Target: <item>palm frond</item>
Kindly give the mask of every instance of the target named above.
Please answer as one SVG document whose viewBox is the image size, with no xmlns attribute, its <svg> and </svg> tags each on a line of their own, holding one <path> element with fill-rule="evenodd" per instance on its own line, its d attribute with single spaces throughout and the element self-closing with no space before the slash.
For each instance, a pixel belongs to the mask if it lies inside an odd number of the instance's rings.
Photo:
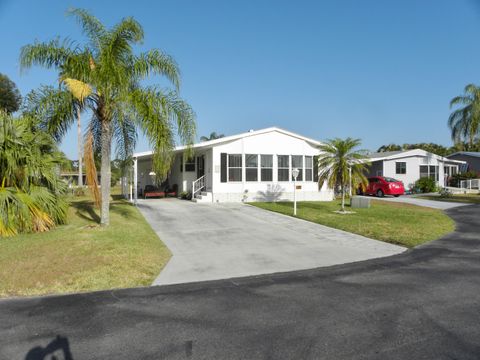
<svg viewBox="0 0 480 360">
<path fill-rule="evenodd" d="M 160 50 L 155 49 L 141 54 L 133 59 L 133 68 L 136 75 L 140 78 L 144 78 L 153 75 L 165 76 L 175 87 L 178 90 L 180 86 L 180 71 L 176 62 L 171 56 L 160 51 Z"/>
<path fill-rule="evenodd" d="M 82 28 L 83 33 L 90 39 L 91 45 L 98 49 L 102 40 L 106 33 L 106 30 L 104 26 L 96 17 L 92 15 L 87 11 L 83 9 L 76 8 L 72 8 L 67 11 L 67 15 L 74 16 Z"/>
<path fill-rule="evenodd" d="M 179 98 L 175 92 L 163 92 L 155 88 L 148 88 L 146 89 L 138 89 L 131 94 L 130 101 L 135 113 L 135 118 L 138 125 L 149 139 L 154 150 L 153 161 L 154 168 L 157 175 L 161 179 L 165 177 L 170 169 L 173 158 L 173 150 L 175 146 L 174 137 L 174 133 L 177 133 L 181 142 L 188 146 L 192 145 L 194 141 L 196 132 L 195 115 L 190 107 L 186 102 Z M 191 156 L 191 147 L 187 151 L 187 156 Z"/>
<path fill-rule="evenodd" d="M 47 68 L 55 68 L 59 69 L 68 59 L 76 55 L 78 51 L 78 48 L 73 41 L 66 39 L 62 41 L 56 39 L 49 42 L 42 43 L 36 42 L 33 44 L 24 46 L 21 48 L 20 61 L 20 66 L 22 71 L 35 65 L 38 65 Z"/>
</svg>

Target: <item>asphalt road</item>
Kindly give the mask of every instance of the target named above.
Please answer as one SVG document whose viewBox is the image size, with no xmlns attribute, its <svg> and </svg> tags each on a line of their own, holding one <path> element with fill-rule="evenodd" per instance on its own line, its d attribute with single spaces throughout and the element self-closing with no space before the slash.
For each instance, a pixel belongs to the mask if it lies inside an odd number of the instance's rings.
<svg viewBox="0 0 480 360">
<path fill-rule="evenodd" d="M 43 359 L 47 353 L 69 359 L 480 359 L 480 206 L 473 205 L 447 210 L 458 223 L 456 233 L 396 256 L 320 269 L 234 280 L 103 292 L 66 296 L 6 300 L 0 301 L 0 359 Z"/>
</svg>

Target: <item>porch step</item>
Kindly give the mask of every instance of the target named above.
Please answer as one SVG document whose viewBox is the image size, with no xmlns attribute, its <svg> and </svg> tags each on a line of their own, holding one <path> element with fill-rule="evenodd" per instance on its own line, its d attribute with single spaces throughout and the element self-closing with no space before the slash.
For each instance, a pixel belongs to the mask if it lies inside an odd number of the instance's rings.
<svg viewBox="0 0 480 360">
<path fill-rule="evenodd" d="M 213 200 L 212 193 L 210 192 L 202 191 L 199 195 L 198 193 L 194 199 L 192 199 L 193 202 L 202 203 L 211 203 Z"/>
</svg>

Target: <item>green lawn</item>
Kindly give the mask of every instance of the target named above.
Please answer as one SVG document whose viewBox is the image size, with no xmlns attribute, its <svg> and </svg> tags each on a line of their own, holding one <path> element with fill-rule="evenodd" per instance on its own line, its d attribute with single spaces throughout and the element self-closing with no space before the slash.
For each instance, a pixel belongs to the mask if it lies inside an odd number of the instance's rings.
<svg viewBox="0 0 480 360">
<path fill-rule="evenodd" d="M 475 204 L 480 204 L 480 194 L 454 194 L 456 195 L 452 195 L 449 197 L 442 197 L 434 195 L 426 195 L 416 196 L 416 197 L 424 199 L 439 201 L 454 202 L 468 203 Z"/>
<path fill-rule="evenodd" d="M 171 256 L 167 247 L 162 243 L 137 209 L 126 201 L 117 199 L 111 203 L 111 225 L 107 228 L 98 227 L 98 211 L 94 209 L 90 200 L 84 196 L 83 198 L 73 198 L 69 213 L 69 223 L 49 232 L 34 234 L 26 234 L 8 238 L 0 238 L 0 297 L 76 292 L 150 285 Z"/>
<path fill-rule="evenodd" d="M 297 202 L 297 216 L 303 219 L 335 228 L 365 236 L 371 238 L 408 247 L 413 247 L 428 241 L 436 239 L 454 230 L 454 222 L 440 210 L 421 207 L 407 204 L 393 203 L 383 201 L 371 200 L 372 207 L 368 209 L 348 209 L 356 212 L 353 214 L 344 215 L 333 212 L 340 209 L 340 201 L 320 202 Z M 258 202 L 251 205 L 288 215 L 293 215 L 293 203 L 289 202 L 265 203 Z"/>
</svg>

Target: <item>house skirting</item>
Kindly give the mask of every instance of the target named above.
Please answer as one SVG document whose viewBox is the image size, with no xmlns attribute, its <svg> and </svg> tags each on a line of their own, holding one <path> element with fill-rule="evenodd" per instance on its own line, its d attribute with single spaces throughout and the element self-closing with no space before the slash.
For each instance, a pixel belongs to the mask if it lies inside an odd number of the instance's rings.
<svg viewBox="0 0 480 360">
<path fill-rule="evenodd" d="M 253 193 L 249 192 L 239 193 L 212 193 L 213 203 L 222 202 L 264 202 L 287 201 L 294 201 L 294 192 L 266 192 L 259 192 Z M 296 201 L 328 201 L 333 200 L 333 191 L 296 191 Z"/>
</svg>

